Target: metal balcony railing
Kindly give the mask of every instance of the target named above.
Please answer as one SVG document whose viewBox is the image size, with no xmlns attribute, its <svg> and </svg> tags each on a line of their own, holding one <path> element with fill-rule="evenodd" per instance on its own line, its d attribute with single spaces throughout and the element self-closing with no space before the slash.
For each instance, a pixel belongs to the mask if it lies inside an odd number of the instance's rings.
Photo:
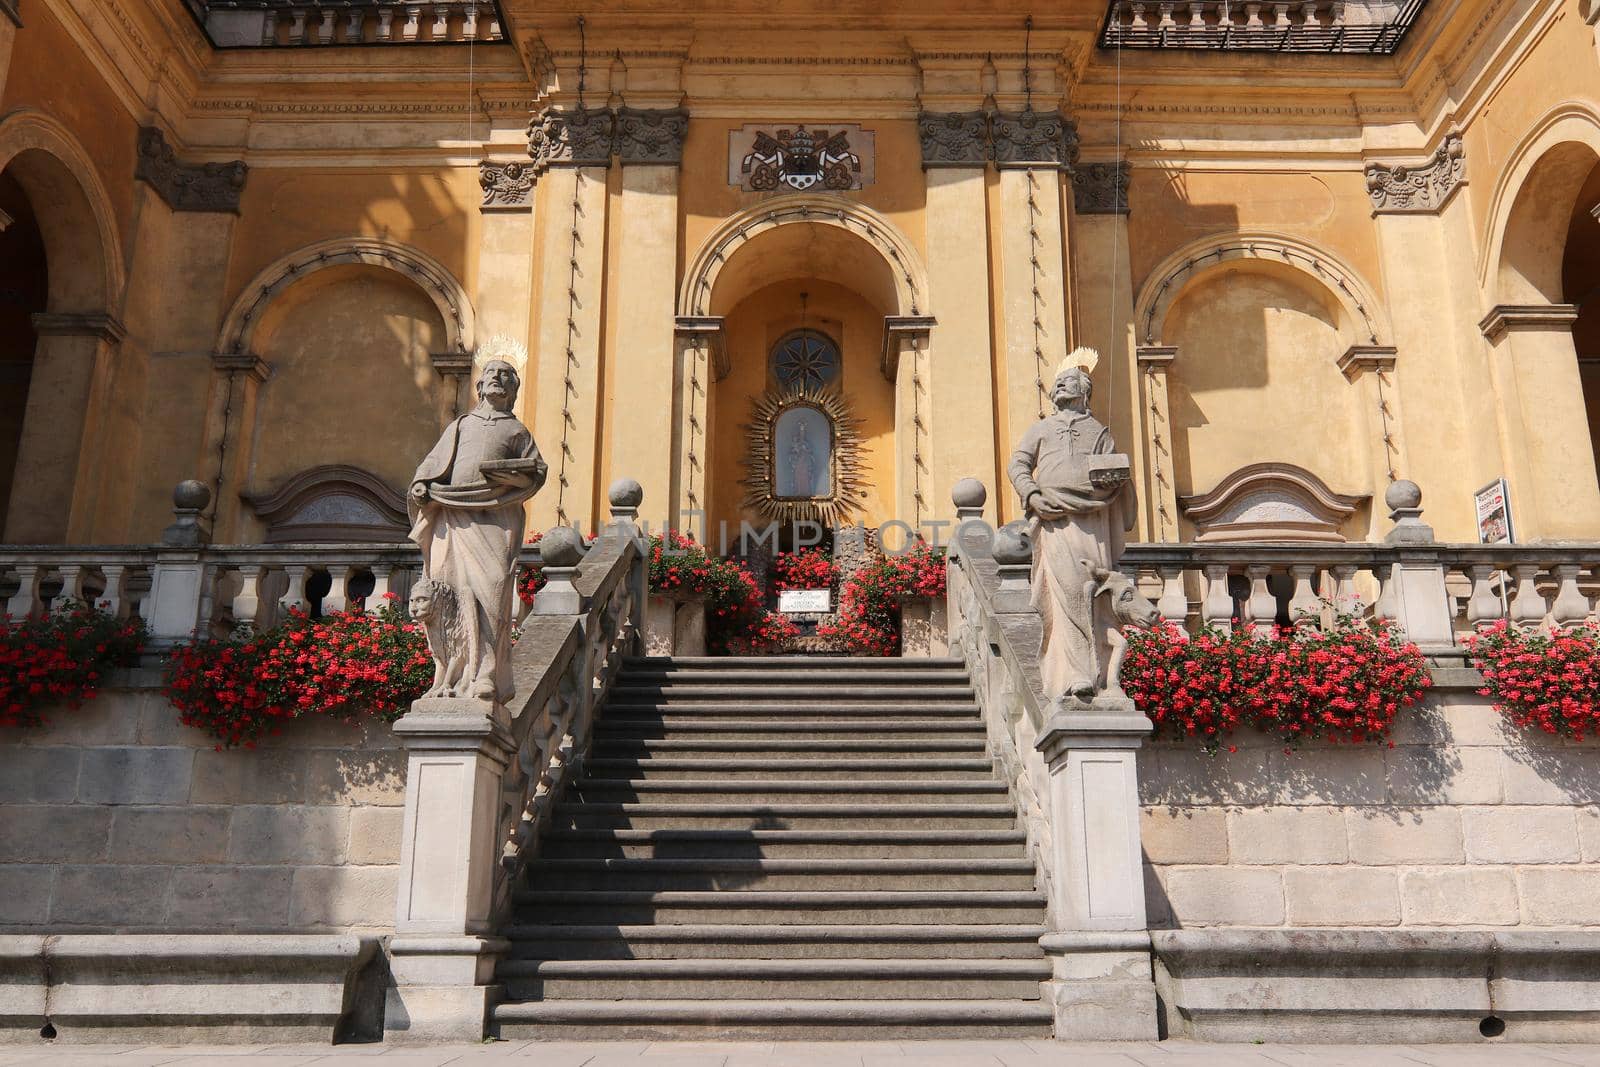
<svg viewBox="0 0 1600 1067">
<path fill-rule="evenodd" d="M 188 7 L 204 29 L 213 45 L 219 48 L 247 48 L 488 43 L 505 41 L 503 17 L 495 0 L 388 0 L 185 0 Z"/>
<path fill-rule="evenodd" d="M 1098 44 L 1105 49 L 1233 51 L 1389 55 L 1396 51 L 1426 4 L 1426 0 L 1111 0 Z"/>
</svg>

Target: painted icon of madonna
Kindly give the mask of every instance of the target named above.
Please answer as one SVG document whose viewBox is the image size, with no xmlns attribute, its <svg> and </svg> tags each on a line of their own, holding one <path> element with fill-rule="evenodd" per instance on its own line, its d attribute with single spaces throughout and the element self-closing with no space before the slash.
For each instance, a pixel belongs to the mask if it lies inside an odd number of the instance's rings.
<svg viewBox="0 0 1600 1067">
<path fill-rule="evenodd" d="M 778 415 L 773 428 L 774 438 L 772 451 L 774 496 L 780 499 L 815 499 L 832 495 L 833 425 L 827 415 L 817 408 L 804 404 L 797 404 Z"/>
</svg>

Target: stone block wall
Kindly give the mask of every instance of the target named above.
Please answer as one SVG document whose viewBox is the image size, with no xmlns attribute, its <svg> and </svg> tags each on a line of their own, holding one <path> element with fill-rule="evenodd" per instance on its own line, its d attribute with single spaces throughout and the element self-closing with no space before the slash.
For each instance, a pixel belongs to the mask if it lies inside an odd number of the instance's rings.
<svg viewBox="0 0 1600 1067">
<path fill-rule="evenodd" d="M 323 720 L 293 721 L 254 750 L 218 751 L 205 733 L 179 725 L 176 712 L 145 676 L 142 685 L 108 690 L 79 710 L 59 709 L 42 728 L 0 730 L 0 932 L 340 932 L 381 934 L 392 928 L 404 789 L 404 754 L 386 723 L 355 726 Z"/>
<path fill-rule="evenodd" d="M 1291 753 L 1264 737 L 1240 734 L 1237 751 L 1206 755 L 1196 745 L 1159 741 L 1142 751 L 1139 764 L 1147 894 L 1152 928 L 1241 927 L 1600 927 L 1600 743 L 1565 741 L 1514 726 L 1469 687 L 1439 692 L 1396 724 L 1393 747 L 1311 744 Z"/>
</svg>

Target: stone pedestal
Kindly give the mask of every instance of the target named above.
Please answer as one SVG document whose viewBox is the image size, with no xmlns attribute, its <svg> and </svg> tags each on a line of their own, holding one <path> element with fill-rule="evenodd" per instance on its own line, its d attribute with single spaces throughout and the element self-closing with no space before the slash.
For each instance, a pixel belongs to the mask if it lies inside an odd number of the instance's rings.
<svg viewBox="0 0 1600 1067">
<path fill-rule="evenodd" d="M 646 605 L 644 638 L 645 654 L 649 656 L 704 656 L 706 652 L 706 625 L 705 604 L 702 599 L 680 599 L 651 595 Z"/>
<path fill-rule="evenodd" d="M 389 949 L 394 983 L 387 995 L 384 1026 L 390 1041 L 481 1041 L 495 987 L 491 985 L 494 963 L 506 942 L 490 935 L 500 848 L 499 836 L 502 775 L 515 749 L 502 709 L 474 699 L 419 699 L 393 729 L 407 747 L 408 759 L 395 933 Z"/>
<path fill-rule="evenodd" d="M 1151 973 L 1139 829 L 1136 753 L 1153 726 L 1127 699 L 1101 698 L 1056 712 L 1046 722 L 1037 745 L 1049 769 L 1054 881 L 1049 911 L 1055 932 L 1040 941 L 1054 961 L 1054 976 L 1045 993 L 1056 1006 L 1056 1038 L 1066 1040 L 1154 1040 L 1157 1035 L 1155 990 Z"/>
<path fill-rule="evenodd" d="M 917 599 L 904 602 L 901 611 L 901 658 L 943 657 L 949 654 L 949 646 L 946 601 L 942 599 Z"/>
</svg>

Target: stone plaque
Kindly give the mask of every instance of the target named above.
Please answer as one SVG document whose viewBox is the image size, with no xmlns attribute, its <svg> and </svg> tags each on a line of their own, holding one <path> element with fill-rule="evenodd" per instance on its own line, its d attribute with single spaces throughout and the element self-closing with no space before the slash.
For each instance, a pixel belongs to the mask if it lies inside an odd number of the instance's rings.
<svg viewBox="0 0 1600 1067">
<path fill-rule="evenodd" d="M 831 595 L 829 589 L 812 589 L 808 590 L 787 590 L 779 593 L 779 609 L 782 614 L 824 614 L 831 611 Z"/>
<path fill-rule="evenodd" d="M 791 125 L 746 125 L 730 132 L 729 183 L 753 192 L 840 191 L 858 189 L 873 183 L 875 176 L 875 134 L 853 124 L 812 127 L 799 123 Z"/>
</svg>

